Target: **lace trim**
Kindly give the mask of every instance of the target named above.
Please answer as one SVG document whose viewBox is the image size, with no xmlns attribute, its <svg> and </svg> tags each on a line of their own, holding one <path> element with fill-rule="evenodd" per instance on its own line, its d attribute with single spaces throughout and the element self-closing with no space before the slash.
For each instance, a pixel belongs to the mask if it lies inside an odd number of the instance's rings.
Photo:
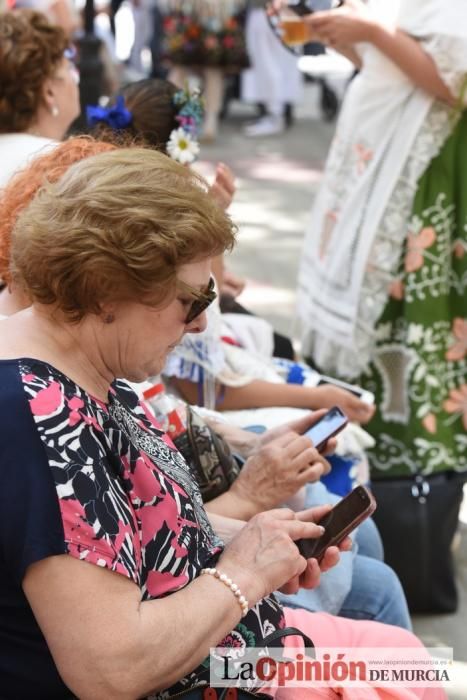
<svg viewBox="0 0 467 700">
<path fill-rule="evenodd" d="M 319 363 L 324 356 L 331 358 L 339 374 L 353 379 L 363 372 L 370 362 L 376 341 L 376 324 L 382 313 L 387 302 L 389 285 L 397 273 L 404 242 L 406 241 L 408 224 L 419 179 L 431 161 L 437 156 L 460 116 L 449 107 L 437 101 L 434 102 L 416 139 L 410 155 L 395 186 L 393 194 L 384 213 L 369 256 L 369 263 L 363 280 L 356 324 L 355 349 L 344 348 L 331 341 L 324 341 L 328 347 L 321 347 Z"/>
</svg>

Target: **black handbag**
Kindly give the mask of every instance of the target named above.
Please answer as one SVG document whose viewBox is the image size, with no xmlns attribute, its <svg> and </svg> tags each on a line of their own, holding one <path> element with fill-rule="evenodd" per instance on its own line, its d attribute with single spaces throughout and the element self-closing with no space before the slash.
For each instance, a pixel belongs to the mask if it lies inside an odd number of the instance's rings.
<svg viewBox="0 0 467 700">
<path fill-rule="evenodd" d="M 210 427 L 197 412 L 187 405 L 186 421 L 187 429 L 174 439 L 174 443 L 190 467 L 200 489 L 204 502 L 207 502 L 227 491 L 239 474 L 240 466 L 233 455 L 227 442 Z"/>
<path fill-rule="evenodd" d="M 273 700 L 271 695 L 259 692 L 253 692 L 247 689 L 230 687 L 216 688 L 210 686 L 206 683 L 199 684 L 174 695 L 170 696 L 170 700 L 181 698 L 185 700 L 248 700 L 252 698 L 256 698 L 256 700 Z M 282 629 L 278 629 L 265 637 L 262 642 L 262 647 L 275 646 L 285 637 L 290 636 L 300 636 L 304 642 L 304 648 L 307 649 L 310 656 L 315 654 L 310 654 L 310 650 L 314 650 L 314 643 L 310 638 L 298 629 L 294 627 L 286 627 Z"/>
<path fill-rule="evenodd" d="M 371 486 L 377 502 L 377 508 L 373 516 L 382 538 L 385 552 L 385 560 L 397 573 L 404 589 L 411 612 L 455 612 L 458 604 L 458 597 L 452 548 L 452 542 L 458 526 L 458 518 L 463 495 L 463 484 L 467 476 L 449 471 L 426 477 L 419 474 L 413 477 L 373 481 Z"/>
</svg>

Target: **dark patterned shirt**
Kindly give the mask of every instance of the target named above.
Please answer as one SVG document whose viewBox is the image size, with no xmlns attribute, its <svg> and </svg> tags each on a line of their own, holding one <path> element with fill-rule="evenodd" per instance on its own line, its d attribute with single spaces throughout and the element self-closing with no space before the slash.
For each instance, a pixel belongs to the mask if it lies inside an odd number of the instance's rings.
<svg viewBox="0 0 467 700">
<path fill-rule="evenodd" d="M 196 578 L 203 567 L 214 564 L 223 549 L 208 521 L 197 486 L 183 458 L 124 382 L 115 382 L 111 387 L 107 404 L 95 399 L 53 367 L 35 360 L 24 359 L 13 361 L 0 361 L 0 673 L 2 698 L 69 698 L 70 694 L 59 677 L 45 642 L 21 588 L 21 583 L 28 565 L 50 556 L 64 553 L 127 576 L 140 588 L 142 601 L 170 595 Z M 271 596 L 253 608 L 221 644 L 239 646 L 259 644 L 265 635 L 284 624 L 281 608 Z M 197 682 L 206 668 L 205 664 L 158 697 L 165 697 Z"/>
</svg>

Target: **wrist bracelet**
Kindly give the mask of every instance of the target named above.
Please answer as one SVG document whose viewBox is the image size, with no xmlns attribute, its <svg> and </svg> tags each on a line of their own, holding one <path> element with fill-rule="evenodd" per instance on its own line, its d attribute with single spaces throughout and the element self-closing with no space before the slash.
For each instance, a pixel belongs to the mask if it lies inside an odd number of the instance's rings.
<svg viewBox="0 0 467 700">
<path fill-rule="evenodd" d="M 249 609 L 249 604 L 246 598 L 244 597 L 239 588 L 226 574 L 221 573 L 215 568 L 206 568 L 201 570 L 200 574 L 208 574 L 213 576 L 219 580 L 223 583 L 230 589 L 237 599 L 242 611 L 242 619 L 248 613 Z"/>
</svg>

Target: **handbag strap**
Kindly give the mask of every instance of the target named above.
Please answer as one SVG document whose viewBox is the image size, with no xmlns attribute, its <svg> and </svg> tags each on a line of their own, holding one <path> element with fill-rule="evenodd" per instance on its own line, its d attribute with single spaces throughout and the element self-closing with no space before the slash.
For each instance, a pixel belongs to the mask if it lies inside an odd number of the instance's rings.
<svg viewBox="0 0 467 700">
<path fill-rule="evenodd" d="M 278 640 L 288 636 L 298 636 L 302 638 L 304 642 L 304 647 L 307 649 L 315 649 L 315 646 L 313 642 L 310 637 L 309 637 L 297 628 L 290 626 L 284 628 L 276 630 L 265 637 L 262 642 L 263 646 L 266 647 L 272 643 Z"/>
</svg>

